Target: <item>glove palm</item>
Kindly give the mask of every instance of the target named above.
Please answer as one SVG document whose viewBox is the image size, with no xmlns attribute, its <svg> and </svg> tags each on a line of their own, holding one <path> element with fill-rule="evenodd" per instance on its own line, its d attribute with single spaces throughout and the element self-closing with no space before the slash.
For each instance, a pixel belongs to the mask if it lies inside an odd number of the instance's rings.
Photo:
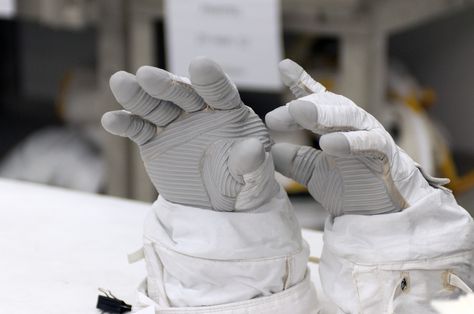
<svg viewBox="0 0 474 314">
<path fill-rule="evenodd" d="M 191 63 L 190 68 L 191 80 L 177 76 L 163 70 L 147 66 L 140 68 L 136 76 L 122 71 L 115 74 L 111 77 L 110 85 L 116 99 L 127 111 L 115 111 L 106 113 L 101 120 L 105 129 L 114 134 L 129 137 L 138 144 L 147 171 L 152 182 L 160 194 L 169 201 L 192 206 L 226 211 L 248 209 L 257 207 L 273 197 L 277 189 L 277 185 L 271 174 L 273 170 L 273 164 L 267 152 L 270 148 L 271 140 L 263 123 L 251 109 L 243 104 L 237 90 L 217 64 L 207 58 L 198 58 Z M 258 176 L 258 180 L 253 180 L 252 176 Z"/>
</svg>

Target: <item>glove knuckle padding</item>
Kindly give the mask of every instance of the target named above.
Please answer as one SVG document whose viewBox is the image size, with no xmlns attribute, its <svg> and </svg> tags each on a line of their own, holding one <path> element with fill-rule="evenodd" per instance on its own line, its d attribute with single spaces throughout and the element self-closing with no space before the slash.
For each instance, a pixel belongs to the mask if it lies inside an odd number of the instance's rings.
<svg viewBox="0 0 474 314">
<path fill-rule="evenodd" d="M 261 120 L 246 105 L 231 110 L 221 111 L 203 111 L 191 114 L 182 119 L 172 123 L 158 136 L 140 147 L 145 166 L 152 181 L 158 191 L 167 200 L 172 202 L 219 210 L 234 210 L 237 195 L 243 183 L 232 176 L 227 165 L 231 144 L 237 140 L 249 137 L 255 137 L 259 139 L 267 151 L 270 149 L 271 141 L 267 131 Z"/>
</svg>

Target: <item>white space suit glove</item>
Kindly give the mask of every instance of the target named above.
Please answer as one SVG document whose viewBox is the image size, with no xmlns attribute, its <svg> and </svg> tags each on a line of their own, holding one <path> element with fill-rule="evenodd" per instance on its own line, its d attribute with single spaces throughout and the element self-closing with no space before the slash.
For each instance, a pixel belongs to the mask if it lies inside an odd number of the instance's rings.
<svg viewBox="0 0 474 314">
<path fill-rule="evenodd" d="M 110 80 L 110 87 L 116 99 L 127 110 L 107 112 L 102 118 L 102 124 L 107 131 L 116 135 L 128 137 L 138 144 L 148 174 L 159 193 L 167 200 L 174 203 L 223 211 L 244 210 L 255 208 L 265 203 L 277 193 L 278 187 L 273 175 L 273 163 L 269 153 L 271 140 L 263 123 L 251 109 L 243 104 L 236 88 L 219 66 L 211 60 L 202 57 L 194 59 L 189 67 L 190 79 L 179 77 L 164 70 L 148 66 L 141 67 L 135 75 L 122 71 L 115 73 Z"/>
<path fill-rule="evenodd" d="M 426 194 L 427 189 L 447 183 L 445 180 L 433 178 L 421 173 L 418 165 L 403 151 L 396 145 L 390 135 L 374 117 L 343 96 L 326 91 L 324 87 L 315 81 L 297 64 L 287 58 L 281 62 L 279 66 L 282 79 L 298 99 L 267 114 L 266 123 L 270 129 L 281 131 L 303 128 L 321 135 L 319 144 L 322 150 L 282 143 L 273 146 L 272 153 L 277 171 L 307 186 L 310 194 L 334 216 L 346 214 L 376 214 L 396 212 L 408 207 Z"/>
</svg>

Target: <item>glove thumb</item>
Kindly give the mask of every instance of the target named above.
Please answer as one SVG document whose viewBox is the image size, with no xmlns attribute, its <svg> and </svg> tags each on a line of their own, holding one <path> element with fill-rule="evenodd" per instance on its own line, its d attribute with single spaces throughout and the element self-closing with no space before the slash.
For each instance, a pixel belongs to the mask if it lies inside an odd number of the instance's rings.
<svg viewBox="0 0 474 314">
<path fill-rule="evenodd" d="M 279 186 L 274 177 L 274 168 L 271 154 L 265 152 L 263 144 L 256 138 L 250 138 L 234 144 L 230 152 L 228 165 L 231 173 L 235 176 L 240 176 L 243 180 L 244 184 L 236 199 L 235 210 L 247 210 L 257 208 L 270 200 L 279 191 Z"/>
</svg>

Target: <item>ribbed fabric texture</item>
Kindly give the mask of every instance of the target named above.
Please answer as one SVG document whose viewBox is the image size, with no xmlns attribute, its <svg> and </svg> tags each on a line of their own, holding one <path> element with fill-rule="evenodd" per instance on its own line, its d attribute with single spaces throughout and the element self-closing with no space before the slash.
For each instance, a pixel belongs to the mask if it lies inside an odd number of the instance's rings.
<svg viewBox="0 0 474 314">
<path fill-rule="evenodd" d="M 140 88 L 135 94 L 131 96 L 129 100 L 122 102 L 122 106 L 126 109 L 150 121 L 158 126 L 165 126 L 177 118 L 182 111 L 177 106 L 170 102 L 154 98 L 147 94 L 144 90 Z"/>
<path fill-rule="evenodd" d="M 221 140 L 211 145 L 207 150 L 204 158 L 202 175 L 204 184 L 208 194 L 210 195 L 210 201 L 213 208 L 224 211 L 231 211 L 235 209 L 235 199 L 239 192 L 244 181 L 240 182 L 233 178 L 228 167 L 228 161 L 234 141 L 232 140 Z"/>
<path fill-rule="evenodd" d="M 266 151 L 270 149 L 271 141 L 267 131 L 261 120 L 249 108 L 244 106 L 232 110 L 222 111 L 198 112 L 174 123 L 156 138 L 141 146 L 141 152 L 148 173 L 157 190 L 169 201 L 177 203 L 218 210 L 234 210 L 235 198 L 241 186 L 230 174 L 227 163 L 230 150 L 233 142 L 248 137 L 257 137 L 264 144 Z M 214 145 L 217 141 L 225 140 L 223 145 Z"/>
<path fill-rule="evenodd" d="M 194 89 L 196 90 L 211 107 L 222 110 L 235 108 L 243 103 L 237 90 L 230 80 L 226 75 L 216 82 L 215 83 L 203 86 L 201 85 L 193 84 Z"/>
<path fill-rule="evenodd" d="M 381 160 L 366 158 L 335 158 L 336 164 L 340 170 L 344 185 L 344 199 L 343 210 L 345 214 L 376 214 L 400 211 L 390 197 L 390 192 L 388 191 L 383 177 Z"/>
<path fill-rule="evenodd" d="M 131 139 L 139 145 L 141 145 L 147 142 L 156 135 L 156 129 L 155 125 L 151 124 L 151 123 L 140 118 L 134 115 L 130 115 L 130 123 L 128 127 L 125 132 Z"/>
<path fill-rule="evenodd" d="M 318 159 L 308 186 L 309 190 L 314 196 L 332 215 L 337 216 L 344 214 L 364 214 L 371 215 L 391 212 L 395 212 L 400 210 L 390 197 L 390 193 L 387 189 L 382 170 L 382 161 L 378 160 L 360 157 L 334 157 L 323 154 Z M 305 160 L 311 160 L 307 156 Z M 306 172 L 307 166 L 303 170 Z"/>
<path fill-rule="evenodd" d="M 172 87 L 165 89 L 158 94 L 153 96 L 163 99 L 172 101 L 177 104 L 187 112 L 194 112 L 203 109 L 206 105 L 204 101 L 195 91 L 188 80 L 170 73 Z"/>
</svg>

